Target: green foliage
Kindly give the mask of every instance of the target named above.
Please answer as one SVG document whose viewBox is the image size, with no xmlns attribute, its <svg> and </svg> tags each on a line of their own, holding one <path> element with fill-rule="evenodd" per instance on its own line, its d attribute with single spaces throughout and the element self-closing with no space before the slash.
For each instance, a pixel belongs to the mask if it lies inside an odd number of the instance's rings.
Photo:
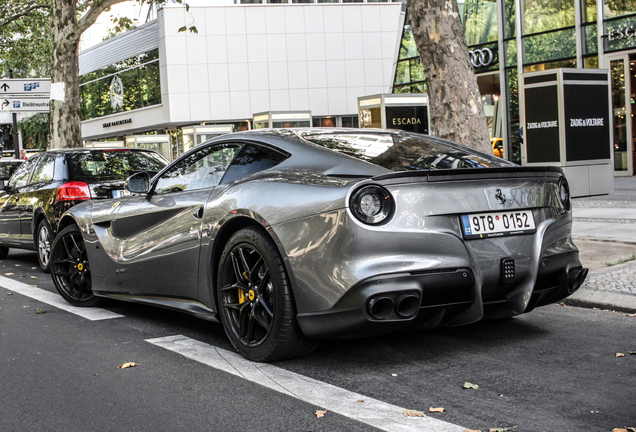
<svg viewBox="0 0 636 432">
<path fill-rule="evenodd" d="M 45 150 L 48 148 L 49 140 L 49 131 L 50 115 L 47 113 L 39 113 L 21 120 L 18 124 L 23 138 L 24 148 L 37 148 L 41 150 Z"/>
<path fill-rule="evenodd" d="M 24 78 L 50 76 L 51 72 L 51 46 L 49 9 L 35 9 L 24 16 L 12 21 L 11 19 L 19 14 L 34 1 L 8 0 L 8 5 L 0 8 L 0 76 L 9 77 L 9 69 L 13 69 L 15 78 Z M 50 0 L 42 0 L 42 4 L 50 4 Z"/>
<path fill-rule="evenodd" d="M 465 32 L 467 42 L 469 46 L 498 40 L 497 9 L 497 5 L 495 1 L 489 0 L 469 0 L 466 2 Z"/>
<path fill-rule="evenodd" d="M 103 39 L 104 41 L 125 32 L 130 30 L 136 28 L 138 24 L 138 20 L 125 17 L 116 17 L 111 15 L 111 21 L 114 25 L 114 27 L 108 29 L 108 33 Z"/>
</svg>

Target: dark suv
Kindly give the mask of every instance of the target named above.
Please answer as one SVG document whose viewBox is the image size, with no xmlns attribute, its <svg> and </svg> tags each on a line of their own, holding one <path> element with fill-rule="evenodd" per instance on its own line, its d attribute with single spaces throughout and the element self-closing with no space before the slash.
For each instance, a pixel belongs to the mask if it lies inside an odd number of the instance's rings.
<svg viewBox="0 0 636 432">
<path fill-rule="evenodd" d="M 124 183 L 127 176 L 140 171 L 159 172 L 168 162 L 160 155 L 153 151 L 129 148 L 107 149 L 90 149 L 78 148 L 54 150 L 38 154 L 28 159 L 18 168 L 0 193 L 0 258 L 6 258 L 9 248 L 37 250 L 40 267 L 48 273 L 50 262 L 50 248 L 56 233 L 57 224 L 62 214 L 71 207 L 85 200 L 94 199 L 117 198 L 126 194 Z"/>
</svg>

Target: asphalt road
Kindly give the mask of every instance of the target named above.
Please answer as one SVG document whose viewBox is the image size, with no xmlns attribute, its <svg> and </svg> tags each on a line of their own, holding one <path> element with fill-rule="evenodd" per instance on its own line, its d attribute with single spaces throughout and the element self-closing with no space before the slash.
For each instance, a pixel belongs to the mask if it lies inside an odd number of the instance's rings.
<svg viewBox="0 0 636 432">
<path fill-rule="evenodd" d="M 0 286 L 0 431 L 360 431 L 377 430 L 354 415 L 340 415 L 337 406 L 320 419 L 313 413 L 325 406 L 297 399 L 209 365 L 149 342 L 154 339 L 177 335 L 219 352 L 238 368 L 240 362 L 222 353 L 232 350 L 220 325 L 174 312 L 127 303 L 111 302 L 104 308 L 122 317 L 92 321 Z M 324 341 L 317 351 L 306 357 L 273 364 L 275 370 L 333 385 L 358 395 L 360 407 L 374 400 L 402 408 L 426 412 L 426 419 L 436 419 L 473 430 L 513 427 L 515 432 L 578 431 L 608 431 L 621 427 L 636 427 L 636 356 L 628 353 L 636 350 L 636 318 L 622 313 L 550 305 L 516 318 L 426 332 L 403 332 L 369 339 Z M 54 293 L 50 277 L 37 269 L 36 253 L 12 251 L 0 264 L 0 275 Z M 421 419 L 409 418 L 410 430 L 433 430 Z M 313 391 L 318 399 L 331 389 L 328 385 Z M 124 362 L 138 363 L 135 368 L 117 369 Z M 429 407 L 444 407 L 443 413 L 428 413 Z M 479 389 L 462 389 L 465 382 L 479 385 Z"/>
</svg>

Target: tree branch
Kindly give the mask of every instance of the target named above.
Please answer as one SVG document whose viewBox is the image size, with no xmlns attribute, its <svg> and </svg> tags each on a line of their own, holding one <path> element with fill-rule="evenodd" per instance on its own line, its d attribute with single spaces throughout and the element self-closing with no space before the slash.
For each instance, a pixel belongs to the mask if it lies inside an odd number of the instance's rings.
<svg viewBox="0 0 636 432">
<path fill-rule="evenodd" d="M 84 16 L 80 19 L 76 25 L 77 32 L 76 33 L 78 40 L 82 33 L 88 29 L 106 9 L 116 4 L 121 3 L 128 0 L 99 0 L 93 4 Z"/>
<path fill-rule="evenodd" d="M 27 8 L 23 11 L 10 17 L 4 21 L 0 23 L 0 28 L 1 28 L 27 15 L 34 10 L 41 9 L 50 9 L 51 6 L 47 4 L 40 4 L 38 3 Z"/>
</svg>

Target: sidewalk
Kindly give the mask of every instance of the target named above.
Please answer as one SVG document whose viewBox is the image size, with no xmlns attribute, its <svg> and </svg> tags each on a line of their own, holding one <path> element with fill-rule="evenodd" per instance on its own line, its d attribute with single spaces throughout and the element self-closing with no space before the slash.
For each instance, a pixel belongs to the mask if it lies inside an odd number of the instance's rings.
<svg viewBox="0 0 636 432">
<path fill-rule="evenodd" d="M 589 307 L 636 313 L 636 261 L 620 262 L 631 258 L 636 252 L 636 177 L 619 177 L 614 180 L 615 192 L 608 195 L 573 199 L 573 238 L 580 250 L 580 255 L 583 265 L 590 268 L 590 272 L 583 286 L 574 294 L 564 301 L 566 305 Z M 616 264 L 611 266 L 606 263 Z"/>
</svg>

